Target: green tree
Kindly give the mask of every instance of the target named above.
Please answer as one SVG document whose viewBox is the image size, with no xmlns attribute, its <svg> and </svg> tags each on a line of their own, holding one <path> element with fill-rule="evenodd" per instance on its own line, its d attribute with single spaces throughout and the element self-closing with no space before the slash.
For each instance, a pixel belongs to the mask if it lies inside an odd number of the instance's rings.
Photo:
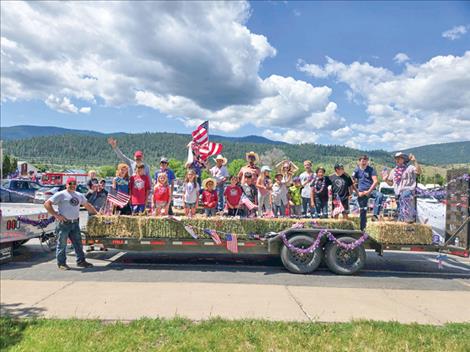
<svg viewBox="0 0 470 352">
<path fill-rule="evenodd" d="M 111 177 L 115 176 L 116 172 L 116 167 L 115 167 L 111 165 L 104 165 L 99 168 L 98 173 L 100 177 Z"/>
<path fill-rule="evenodd" d="M 235 159 L 228 163 L 227 168 L 230 175 L 238 175 L 239 172 L 242 166 L 246 165 L 246 161 L 242 159 Z"/>
<path fill-rule="evenodd" d="M 9 155 L 5 154 L 3 160 L 2 164 L 3 174 L 6 175 L 10 174 L 11 172 L 11 164 Z"/>
<path fill-rule="evenodd" d="M 184 166 L 184 162 L 180 160 L 174 159 L 169 159 L 169 165 L 170 169 L 172 169 L 175 174 L 177 178 L 181 179 L 184 178 L 186 171 L 185 167 Z"/>
</svg>

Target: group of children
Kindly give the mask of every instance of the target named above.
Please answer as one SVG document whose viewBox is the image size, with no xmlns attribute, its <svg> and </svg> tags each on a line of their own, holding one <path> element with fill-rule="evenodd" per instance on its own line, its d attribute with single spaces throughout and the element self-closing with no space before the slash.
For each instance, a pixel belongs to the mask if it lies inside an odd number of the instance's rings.
<svg viewBox="0 0 470 352">
<path fill-rule="evenodd" d="M 300 177 L 292 177 L 287 179 L 281 172 L 275 173 L 274 178 L 271 178 L 271 169 L 267 166 L 263 166 L 258 175 L 246 171 L 241 182 L 237 175 L 229 176 L 230 184 L 226 186 L 223 193 L 225 209 L 218 214 L 229 216 L 254 217 L 282 217 L 287 216 L 298 217 L 305 216 L 328 217 L 328 186 L 332 184 L 325 174 L 325 168 L 319 167 L 309 180 L 303 185 Z M 211 178 L 203 179 L 201 190 L 196 180 L 197 176 L 193 170 L 189 170 L 186 175 L 183 186 L 183 199 L 185 215 L 191 217 L 195 215 L 199 197 L 201 193 L 201 204 L 207 217 L 217 215 L 218 193 L 216 189 L 216 181 Z M 306 186 L 309 191 L 308 211 L 304 211 L 302 191 Z"/>
</svg>

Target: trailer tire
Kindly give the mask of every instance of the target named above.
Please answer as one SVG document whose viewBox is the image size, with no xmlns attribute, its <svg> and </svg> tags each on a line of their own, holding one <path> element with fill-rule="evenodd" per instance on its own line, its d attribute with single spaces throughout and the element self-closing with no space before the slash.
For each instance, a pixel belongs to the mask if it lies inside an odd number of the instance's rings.
<svg viewBox="0 0 470 352">
<path fill-rule="evenodd" d="M 12 246 L 13 250 L 15 250 L 22 246 L 24 244 L 29 241 L 29 239 L 25 239 L 27 240 L 24 240 L 13 242 Z"/>
<path fill-rule="evenodd" d="M 343 275 L 352 275 L 358 272 L 364 267 L 366 259 L 366 254 L 364 246 L 361 245 L 350 251 L 346 251 L 333 242 L 329 242 L 325 248 L 325 261 L 330 271 L 336 274 Z M 351 237 L 342 237 L 338 239 L 346 243 L 352 243 L 356 241 L 356 239 Z"/>
<path fill-rule="evenodd" d="M 281 260 L 285 268 L 289 271 L 296 274 L 307 274 L 312 272 L 316 270 L 320 264 L 323 256 L 323 252 L 321 247 L 318 248 L 312 253 L 301 255 L 295 253 L 290 250 L 284 245 L 281 250 L 280 254 Z M 306 248 L 313 244 L 314 241 L 311 237 L 303 235 L 297 235 L 292 237 L 288 241 L 294 246 L 302 248 Z"/>
</svg>

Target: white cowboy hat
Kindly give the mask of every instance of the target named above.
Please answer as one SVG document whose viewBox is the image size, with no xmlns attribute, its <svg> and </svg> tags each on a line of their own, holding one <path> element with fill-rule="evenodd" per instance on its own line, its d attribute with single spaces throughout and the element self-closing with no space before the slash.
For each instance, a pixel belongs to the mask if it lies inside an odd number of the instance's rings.
<svg viewBox="0 0 470 352">
<path fill-rule="evenodd" d="M 246 153 L 246 160 L 249 161 L 249 157 L 252 156 L 256 157 L 255 158 L 255 162 L 256 164 L 259 160 L 259 155 L 253 151 L 249 151 L 251 152 Z"/>
<path fill-rule="evenodd" d="M 214 161 L 221 160 L 223 161 L 223 165 L 226 165 L 228 161 L 227 158 L 223 157 L 220 153 L 218 156 L 217 154 L 217 157 L 213 159 Z"/>
<path fill-rule="evenodd" d="M 206 189 L 206 186 L 208 182 L 212 182 L 214 186 L 214 189 L 217 184 L 215 179 L 211 178 L 207 178 L 202 181 L 202 188 L 205 189 Z"/>
</svg>

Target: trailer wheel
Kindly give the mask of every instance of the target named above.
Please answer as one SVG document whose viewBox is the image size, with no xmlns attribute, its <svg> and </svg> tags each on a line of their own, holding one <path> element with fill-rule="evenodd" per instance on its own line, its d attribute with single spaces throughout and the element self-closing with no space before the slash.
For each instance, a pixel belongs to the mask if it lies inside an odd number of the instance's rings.
<svg viewBox="0 0 470 352">
<path fill-rule="evenodd" d="M 318 248 L 312 253 L 305 254 L 301 255 L 294 252 L 290 250 L 284 245 L 281 250 L 280 256 L 283 264 L 287 270 L 293 273 L 300 274 L 307 274 L 312 272 L 316 270 L 320 264 L 322 259 L 323 253 L 322 248 Z M 301 248 L 306 248 L 310 246 L 315 241 L 312 238 L 304 235 L 298 235 L 291 238 L 287 241 L 296 247 Z"/>
<path fill-rule="evenodd" d="M 363 268 L 365 264 L 366 256 L 365 247 L 361 245 L 352 250 L 345 250 L 333 242 L 329 242 L 325 248 L 325 261 L 330 271 L 337 274 L 344 275 L 350 275 L 354 274 Z M 339 240 L 346 243 L 353 243 L 357 239 L 350 237 L 341 237 Z"/>
<path fill-rule="evenodd" d="M 30 240 L 28 239 L 26 240 L 24 240 L 13 242 L 12 246 L 13 248 L 13 250 L 15 250 L 22 246 L 24 244 Z"/>
</svg>

